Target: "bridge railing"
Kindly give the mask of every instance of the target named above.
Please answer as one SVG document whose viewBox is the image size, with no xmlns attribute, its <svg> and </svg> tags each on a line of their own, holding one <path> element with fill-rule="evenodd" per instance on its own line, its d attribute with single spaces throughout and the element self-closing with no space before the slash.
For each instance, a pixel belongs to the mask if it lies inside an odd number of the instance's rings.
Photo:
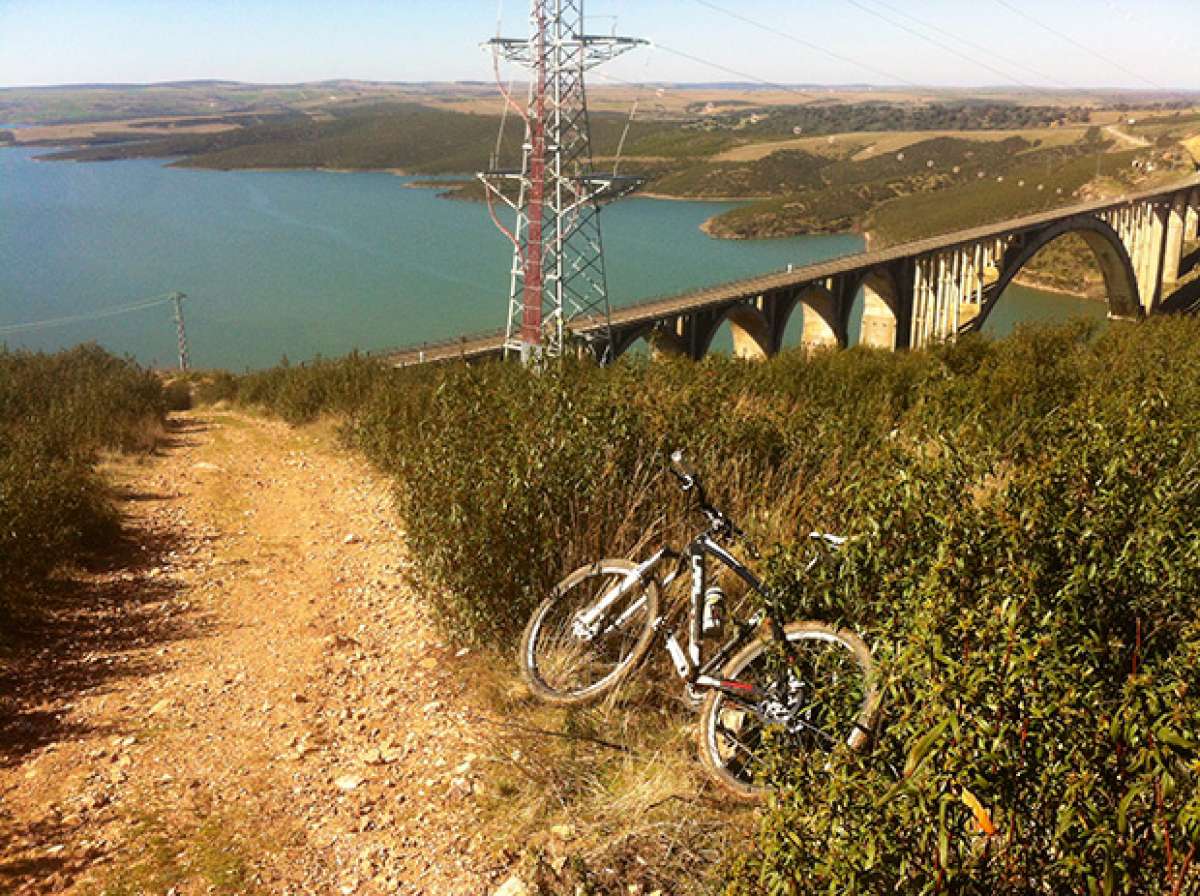
<svg viewBox="0 0 1200 896">
<path fill-rule="evenodd" d="M 505 334 L 503 330 L 497 329 L 493 329 L 470 334 L 465 334 L 438 340 L 428 341 L 401 347 L 373 350 L 367 353 L 369 357 L 388 358 L 398 356 L 417 355 L 423 352 L 427 354 L 438 353 L 457 347 L 490 341 L 502 342 Z"/>
</svg>

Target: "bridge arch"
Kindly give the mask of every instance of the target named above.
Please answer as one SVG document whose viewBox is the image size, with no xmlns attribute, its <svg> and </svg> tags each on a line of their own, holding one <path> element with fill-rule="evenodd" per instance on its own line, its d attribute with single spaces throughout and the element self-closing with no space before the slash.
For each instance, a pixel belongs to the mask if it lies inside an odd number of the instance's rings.
<svg viewBox="0 0 1200 896">
<path fill-rule="evenodd" d="M 841 325 L 837 297 L 823 285 L 812 284 L 798 290 L 791 298 L 790 302 L 779 316 L 774 342 L 776 350 L 781 350 L 790 320 L 798 310 L 802 315 L 801 346 L 807 351 L 826 348 L 837 348 L 843 346 L 845 329 Z"/>
<path fill-rule="evenodd" d="M 612 355 L 614 361 L 628 352 L 641 340 L 647 344 L 652 359 L 667 356 L 686 356 L 688 352 L 685 343 L 662 322 L 649 322 L 631 329 L 614 333 L 614 349 Z"/>
<path fill-rule="evenodd" d="M 697 359 L 705 357 L 710 351 L 712 343 L 718 332 L 725 323 L 730 323 L 733 339 L 733 357 L 751 360 L 761 360 L 766 358 L 772 353 L 773 345 L 771 327 L 766 317 L 759 308 L 746 302 L 738 302 L 727 307 L 714 321 L 704 336 L 698 343 Z"/>
<path fill-rule="evenodd" d="M 899 285 L 892 270 L 887 267 L 879 267 L 866 272 L 861 278 L 857 286 L 850 294 L 855 295 L 860 291 L 863 295 L 862 316 L 858 344 L 870 347 L 893 350 L 898 347 L 899 326 L 901 302 Z M 845 325 L 849 332 L 849 317 L 853 311 L 853 303 L 846 308 L 847 319 Z"/>
<path fill-rule="evenodd" d="M 1143 315 L 1139 287 L 1132 259 L 1118 233 L 1106 221 L 1091 215 L 1083 215 L 1061 220 L 1039 231 L 1032 233 L 1005 257 L 990 301 L 986 302 L 974 324 L 975 330 L 982 327 L 1005 291 L 1026 265 L 1044 248 L 1061 237 L 1071 234 L 1078 234 L 1092 251 L 1103 278 L 1110 314 L 1113 318 L 1140 319 Z"/>
</svg>

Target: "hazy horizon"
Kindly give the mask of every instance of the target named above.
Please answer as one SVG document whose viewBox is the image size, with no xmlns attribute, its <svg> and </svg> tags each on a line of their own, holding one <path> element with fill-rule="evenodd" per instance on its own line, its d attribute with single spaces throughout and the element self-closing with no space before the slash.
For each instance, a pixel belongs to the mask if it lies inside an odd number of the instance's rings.
<svg viewBox="0 0 1200 896">
<path fill-rule="evenodd" d="M 1017 89 L 1184 92 L 1200 90 L 1196 29 L 1180 27 L 1194 17 L 1191 5 L 1181 0 L 1151 2 L 1060 0 L 1049 7 L 1026 0 L 980 0 L 971 4 L 934 0 L 897 5 L 900 0 L 840 0 L 820 6 L 773 0 L 747 4 L 729 0 L 646 0 L 640 3 L 595 0 L 588 6 L 589 31 L 640 36 L 656 42 L 604 68 L 604 73 L 623 81 L 697 85 L 763 81 L 781 85 L 856 86 L 935 89 Z M 267 85 L 351 81 L 421 84 L 492 80 L 491 59 L 477 46 L 497 31 L 497 3 L 469 0 L 450 6 L 376 0 L 347 0 L 334 6 L 309 0 L 215 0 L 202 4 L 180 0 L 114 0 L 101 4 L 70 0 L 0 0 L 0 88 L 96 85 L 136 85 L 215 80 Z M 527 3 L 500 3 L 500 31 L 517 37 L 527 31 Z"/>
<path fill-rule="evenodd" d="M 664 86 L 685 90 L 726 89 L 769 92 L 782 88 L 856 92 L 861 91 L 902 92 L 918 87 L 929 92 L 960 93 L 991 93 L 1044 92 L 1048 94 L 1086 93 L 1091 94 L 1130 94 L 1134 95 L 1181 94 L 1200 95 L 1200 88 L 1102 87 L 1058 88 L 1052 86 L 1029 88 L 1003 84 L 949 85 L 920 84 L 912 86 L 879 84 L 868 82 L 777 82 L 770 84 L 752 81 L 663 81 L 638 82 L 647 86 Z M 495 88 L 494 80 L 480 79 L 433 80 L 377 80 L 348 76 L 305 81 L 248 81 L 218 77 L 160 81 L 122 82 L 77 82 L 1 85 L 0 91 L 79 89 L 128 89 L 161 88 L 214 85 L 228 85 L 255 88 L 281 88 L 344 84 L 359 84 L 383 87 L 435 87 L 450 86 Z M 601 83 L 588 86 L 590 91 L 624 87 L 618 83 Z M 527 83 L 518 79 L 510 83 L 520 86 Z"/>
</svg>

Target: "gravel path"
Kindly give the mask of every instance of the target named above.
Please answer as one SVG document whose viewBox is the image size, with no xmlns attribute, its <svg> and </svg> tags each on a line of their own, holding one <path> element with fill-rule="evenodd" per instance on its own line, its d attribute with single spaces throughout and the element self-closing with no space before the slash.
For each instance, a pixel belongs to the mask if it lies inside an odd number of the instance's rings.
<svg viewBox="0 0 1200 896">
<path fill-rule="evenodd" d="M 22 646 L 0 656 L 0 893 L 488 893 L 505 877 L 477 831 L 477 771 L 488 760 L 467 721 L 474 716 L 461 668 L 468 660 L 445 646 L 420 611 L 405 574 L 409 564 L 385 483 L 358 460 L 336 449 L 327 434 L 228 413 L 176 414 L 163 449 L 154 458 L 114 466 L 128 537 L 117 558 L 65 578 L 47 597 L 49 621 L 12 639 Z"/>
</svg>

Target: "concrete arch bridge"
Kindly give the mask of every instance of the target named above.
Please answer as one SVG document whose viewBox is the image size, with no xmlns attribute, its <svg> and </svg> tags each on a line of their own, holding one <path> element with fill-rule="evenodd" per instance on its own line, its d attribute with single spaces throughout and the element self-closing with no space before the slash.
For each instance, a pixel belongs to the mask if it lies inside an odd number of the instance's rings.
<svg viewBox="0 0 1200 896">
<path fill-rule="evenodd" d="M 1066 234 L 1079 234 L 1092 250 L 1103 278 L 1111 318 L 1136 320 L 1180 305 L 1176 284 L 1200 259 L 1184 256 L 1185 243 L 1197 239 L 1200 222 L 1200 178 L 1111 200 L 1081 204 L 1049 212 L 648 301 L 614 310 L 611 315 L 612 353 L 616 358 L 644 339 L 654 352 L 700 359 L 708 353 L 719 330 L 728 322 L 732 331 L 735 356 L 763 359 L 780 351 L 792 315 L 803 311 L 801 344 L 811 348 L 848 346 L 851 314 L 859 294 L 864 295 L 860 343 L 888 349 L 919 348 L 981 327 L 1010 283 L 1042 248 Z M 388 361 L 399 366 L 459 358 L 479 358 L 501 354 L 504 333 L 498 332 L 388 353 Z M 570 328 L 579 335 L 596 340 L 605 332 L 602 320 L 575 320 Z"/>
</svg>

